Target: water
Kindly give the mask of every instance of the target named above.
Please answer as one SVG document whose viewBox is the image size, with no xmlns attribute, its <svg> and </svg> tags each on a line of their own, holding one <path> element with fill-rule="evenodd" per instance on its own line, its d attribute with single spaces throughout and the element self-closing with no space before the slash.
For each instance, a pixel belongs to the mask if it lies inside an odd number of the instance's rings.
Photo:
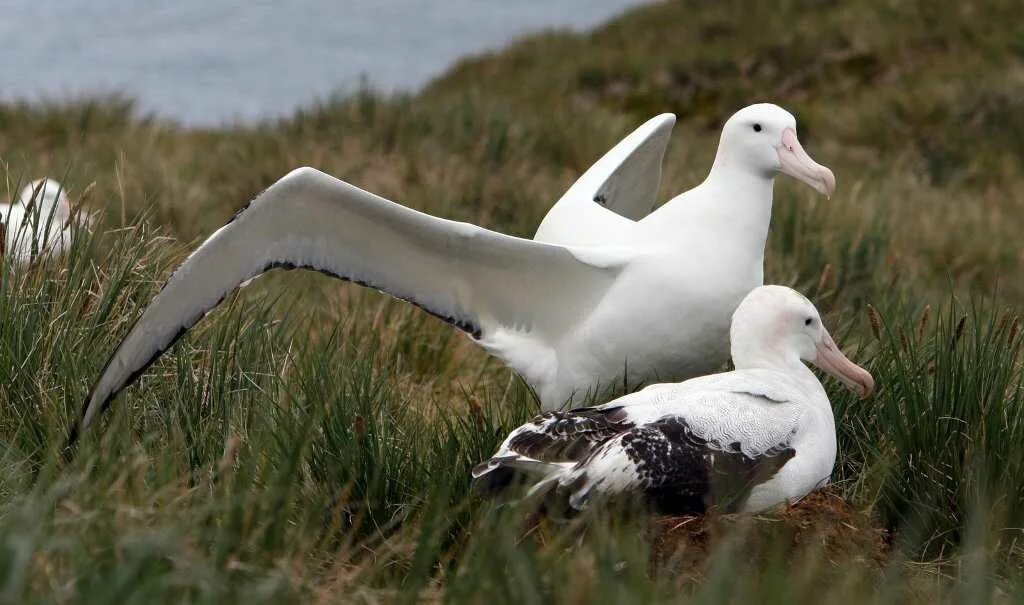
<svg viewBox="0 0 1024 605">
<path fill-rule="evenodd" d="M 246 0 L 178 0 L 174 2 L 141 2 L 137 0 L 0 0 L 0 99 L 50 99 L 118 92 L 138 100 L 139 110 L 195 126 L 288 115 L 294 109 L 335 92 L 356 90 L 362 77 L 381 90 L 416 90 L 463 55 L 499 48 L 525 33 L 553 27 L 589 29 L 643 0 L 300 0 L 274 2 Z"/>
</svg>

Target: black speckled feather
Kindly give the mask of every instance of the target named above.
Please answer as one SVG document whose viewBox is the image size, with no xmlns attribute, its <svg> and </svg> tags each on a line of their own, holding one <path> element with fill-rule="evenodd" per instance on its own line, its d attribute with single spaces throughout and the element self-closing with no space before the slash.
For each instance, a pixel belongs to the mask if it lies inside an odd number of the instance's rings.
<svg viewBox="0 0 1024 605">
<path fill-rule="evenodd" d="M 509 440 L 508 448 L 515 453 L 537 459 L 548 461 L 576 461 L 582 459 L 597 446 L 635 426 L 627 420 L 627 414 L 622 406 L 602 409 L 594 408 L 582 408 L 561 412 L 548 412 L 537 417 Z"/>
<path fill-rule="evenodd" d="M 755 486 L 772 478 L 797 452 L 785 443 L 755 457 L 742 453 L 738 443 L 720 444 L 700 438 L 683 419 L 677 416 L 668 417 L 629 431 L 621 436 L 618 444 L 636 469 L 636 491 L 643 493 L 652 503 L 665 512 L 677 514 L 700 514 L 713 506 L 727 512 L 734 512 L 740 509 Z M 599 486 L 600 478 L 591 484 L 586 472 L 570 486 L 580 490 L 586 485 Z M 606 453 L 607 446 L 593 451 L 579 466 L 584 467 L 596 457 Z M 584 492 L 573 495 L 577 502 L 585 501 L 590 495 Z"/>
</svg>

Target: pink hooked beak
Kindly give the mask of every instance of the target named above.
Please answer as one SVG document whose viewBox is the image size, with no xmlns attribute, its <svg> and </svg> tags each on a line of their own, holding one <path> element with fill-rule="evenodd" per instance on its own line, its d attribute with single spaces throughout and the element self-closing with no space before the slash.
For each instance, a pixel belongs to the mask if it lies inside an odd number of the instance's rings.
<svg viewBox="0 0 1024 605">
<path fill-rule="evenodd" d="M 830 169 L 815 162 L 806 152 L 800 143 L 794 130 L 787 127 L 782 134 L 781 145 L 778 149 L 778 155 L 782 172 L 806 183 L 819 192 L 830 198 L 836 187 L 836 178 Z"/>
<path fill-rule="evenodd" d="M 857 394 L 861 399 L 865 399 L 873 393 L 875 386 L 874 380 L 870 373 L 847 358 L 838 347 L 829 333 L 825 331 L 822 340 L 817 346 L 817 356 L 813 363 L 820 369 L 834 377 Z"/>
</svg>

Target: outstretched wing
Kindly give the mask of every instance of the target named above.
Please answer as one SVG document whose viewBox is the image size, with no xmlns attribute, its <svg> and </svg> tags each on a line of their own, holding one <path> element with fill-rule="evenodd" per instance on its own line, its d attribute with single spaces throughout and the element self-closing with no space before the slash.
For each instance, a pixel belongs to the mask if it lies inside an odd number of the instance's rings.
<svg viewBox="0 0 1024 605">
<path fill-rule="evenodd" d="M 654 209 L 661 176 L 662 161 L 675 121 L 674 114 L 662 114 L 648 121 L 627 136 L 601 158 L 577 180 L 547 214 L 536 232 L 535 240 L 553 243 L 577 245 L 603 244 L 613 240 L 617 232 L 628 228 L 629 224 L 644 217 Z"/>
<path fill-rule="evenodd" d="M 246 281 L 276 267 L 311 269 L 380 290 L 408 301 L 445 320 L 478 339 L 494 331 L 511 330 L 544 344 L 557 342 L 563 331 L 594 306 L 617 275 L 621 260 L 594 250 L 583 251 L 507 236 L 469 224 L 440 219 L 413 210 L 367 192 L 311 168 L 299 168 L 277 182 L 196 249 L 174 273 L 116 349 L 85 402 L 80 422 L 83 428 L 126 386 L 223 298 Z M 77 436 L 78 426 L 73 428 L 71 441 Z"/>
</svg>

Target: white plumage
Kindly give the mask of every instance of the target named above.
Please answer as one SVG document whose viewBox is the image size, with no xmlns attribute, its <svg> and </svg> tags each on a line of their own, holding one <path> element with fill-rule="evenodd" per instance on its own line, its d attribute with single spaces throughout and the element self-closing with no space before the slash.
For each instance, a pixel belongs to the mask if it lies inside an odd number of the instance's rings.
<svg viewBox="0 0 1024 605">
<path fill-rule="evenodd" d="M 732 356 L 737 370 L 673 384 L 658 384 L 598 407 L 543 414 L 510 434 L 494 456 L 474 469 L 474 478 L 492 488 L 501 488 L 519 473 L 536 476 L 533 492 L 555 489 L 566 497 L 569 505 L 579 510 L 592 498 L 632 494 L 645 496 L 670 513 L 697 513 L 713 507 L 728 511 L 756 511 L 800 498 L 829 480 L 836 456 L 836 434 L 830 402 L 818 379 L 803 363 L 811 361 L 866 397 L 875 388 L 871 375 L 848 360 L 835 345 L 812 304 L 800 294 L 781 286 L 762 286 L 746 297 L 736 312 L 732 323 Z"/>
<path fill-rule="evenodd" d="M 53 179 L 40 179 L 24 187 L 15 201 L 9 204 L 0 204 L 0 223 L 3 229 L 3 255 L 20 264 L 28 262 L 35 256 L 43 255 L 48 256 L 60 254 L 70 242 L 71 209 L 63 186 Z"/>
<path fill-rule="evenodd" d="M 796 141 L 794 117 L 778 106 L 763 104 L 742 109 L 725 124 L 715 164 L 705 182 L 644 217 L 655 202 L 662 158 L 674 118 L 666 114 L 650 120 L 600 159 L 553 207 L 532 241 L 426 215 L 374 195 L 311 168 L 297 169 L 270 187 L 232 221 L 209 237 L 175 272 L 113 354 L 83 407 L 83 427 L 123 388 L 229 292 L 273 267 L 303 267 L 370 286 L 411 302 L 461 328 L 481 346 L 521 374 L 537 390 L 545 409 L 554 409 L 599 387 L 693 376 L 715 368 L 726 359 L 729 316 L 746 293 L 762 283 L 763 251 L 770 218 L 774 175 L 783 170 L 827 193 L 835 186 L 831 172 L 811 160 Z"/>
</svg>

